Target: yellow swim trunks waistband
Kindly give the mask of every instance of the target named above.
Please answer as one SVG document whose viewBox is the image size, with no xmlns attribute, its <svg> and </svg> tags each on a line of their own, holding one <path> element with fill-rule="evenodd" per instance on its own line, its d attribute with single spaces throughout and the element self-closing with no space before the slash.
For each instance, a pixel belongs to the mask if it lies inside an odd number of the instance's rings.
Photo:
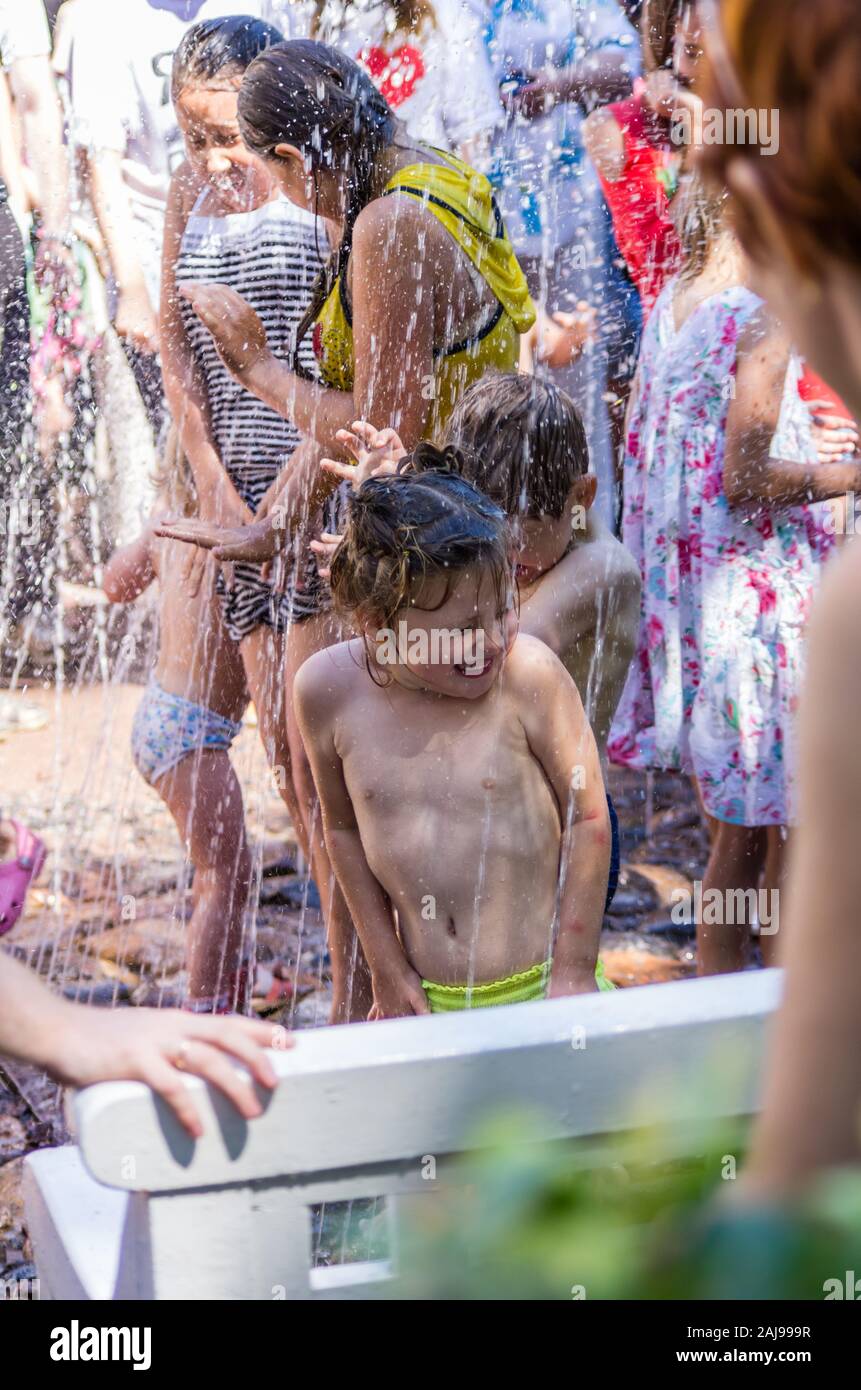
<svg viewBox="0 0 861 1390">
<path fill-rule="evenodd" d="M 479 985 L 442 985 L 423 979 L 422 984 L 427 996 L 431 1013 L 463 1011 L 472 1008 L 529 1002 L 545 998 L 553 960 L 549 960 L 537 964 L 529 969 L 499 980 Z M 613 991 L 615 987 L 605 974 L 603 963 L 599 959 L 595 974 L 599 991 Z"/>
<path fill-rule="evenodd" d="M 546 961 L 537 964 L 529 969 L 499 980 L 479 985 L 444 985 L 422 980 L 432 1013 L 461 1011 L 471 1008 L 528 1002 L 545 997 L 552 962 Z"/>
</svg>

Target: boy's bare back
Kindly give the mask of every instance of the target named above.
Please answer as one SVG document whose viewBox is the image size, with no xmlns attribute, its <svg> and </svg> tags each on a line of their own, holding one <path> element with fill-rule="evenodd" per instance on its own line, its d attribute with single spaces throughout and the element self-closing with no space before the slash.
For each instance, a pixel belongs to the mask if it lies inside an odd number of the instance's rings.
<svg viewBox="0 0 861 1390">
<path fill-rule="evenodd" d="M 600 520 L 589 511 L 585 530 L 558 563 L 521 591 L 520 630 L 540 639 L 554 652 L 574 680 L 591 723 L 602 761 L 613 716 L 620 699 L 635 648 L 640 614 L 640 578 L 635 559 Z"/>
</svg>

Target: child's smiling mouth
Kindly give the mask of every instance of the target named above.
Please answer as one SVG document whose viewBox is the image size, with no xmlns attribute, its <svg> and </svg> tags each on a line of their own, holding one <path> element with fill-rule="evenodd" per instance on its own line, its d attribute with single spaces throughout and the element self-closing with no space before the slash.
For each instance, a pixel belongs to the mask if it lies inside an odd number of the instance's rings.
<svg viewBox="0 0 861 1390">
<path fill-rule="evenodd" d="M 474 663 L 463 663 L 455 665 L 453 669 L 457 674 L 467 679 L 476 679 L 487 675 L 493 667 L 495 660 L 495 656 L 490 656 L 480 668 Z"/>
</svg>

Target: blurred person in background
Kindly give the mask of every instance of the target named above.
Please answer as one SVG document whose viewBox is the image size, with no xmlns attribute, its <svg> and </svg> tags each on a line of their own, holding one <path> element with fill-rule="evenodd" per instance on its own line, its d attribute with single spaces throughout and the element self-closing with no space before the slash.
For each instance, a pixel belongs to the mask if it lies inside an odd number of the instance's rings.
<svg viewBox="0 0 861 1390">
<path fill-rule="evenodd" d="M 338 48 L 363 66 L 390 106 L 404 123 L 409 136 L 420 143 L 453 151 L 472 166 L 484 170 L 488 162 L 492 133 L 503 121 L 496 83 L 482 36 L 482 16 L 456 0 L 376 0 L 355 5 L 338 0 L 313 0 L 310 36 Z M 282 9 L 296 10 L 289 2 Z"/>
<path fill-rule="evenodd" d="M 158 355 L 159 276 L 166 204 L 171 175 L 183 158 L 181 135 L 170 98 L 170 75 L 173 55 L 187 29 L 198 20 L 243 12 L 260 18 L 265 5 L 256 0 L 144 0 L 67 0 L 59 19 L 69 25 L 65 38 L 74 141 L 86 152 L 89 175 L 89 194 L 109 265 L 109 311 L 134 373 L 154 437 L 158 437 L 164 418 L 164 399 Z"/>
<path fill-rule="evenodd" d="M 853 733 L 861 684 L 861 549 L 853 541 L 844 550 L 825 579 L 810 625 L 807 679 L 801 705 L 801 822 L 792 848 L 782 957 L 786 972 L 784 1000 L 772 1032 L 761 1110 L 741 1191 L 757 1200 L 776 1201 L 800 1191 L 825 1169 L 861 1160 L 861 933 L 858 928 L 861 870 L 857 847 L 861 809 L 861 752 Z M 716 109 L 780 112 L 780 148 L 764 158 L 759 144 L 726 142 L 703 147 L 703 166 L 728 183 L 735 203 L 737 229 L 754 267 L 755 285 L 786 324 L 796 344 L 857 416 L 861 415 L 861 37 L 861 11 L 853 0 L 725 0 L 721 7 L 702 1 L 713 80 L 709 101 Z"/>
<path fill-rule="evenodd" d="M 595 105 L 626 96 L 641 68 L 637 32 L 616 0 L 591 0 L 571 5 L 570 0 L 494 0 L 485 6 L 486 38 L 506 116 L 504 130 L 495 142 L 492 175 L 503 218 L 537 304 L 546 307 L 546 320 L 555 312 L 582 312 L 586 304 L 597 312 L 597 327 L 593 342 L 558 372 L 554 380 L 574 399 L 583 416 L 607 521 L 613 524 L 614 457 L 621 442 L 621 414 L 615 411 L 613 437 L 607 405 L 614 404 L 634 372 L 639 326 L 637 293 L 621 266 L 597 175 L 582 143 L 585 116 Z"/>
<path fill-rule="evenodd" d="M 74 279 L 70 220 L 68 166 L 64 144 L 62 114 L 50 62 L 50 32 L 42 0 L 0 0 L 0 59 L 4 68 L 0 90 L 0 497 L 3 525 L 3 575 L 0 626 L 6 643 L 9 628 L 34 602 L 30 579 L 38 566 L 32 563 L 22 570 L 21 557 L 40 530 L 41 497 L 32 495 L 28 470 L 28 424 L 32 411 L 30 379 L 31 296 L 28 292 L 27 246 L 35 236 L 34 279 L 31 285 L 53 311 L 60 308 Z M 45 717 L 24 702 L 5 695 L 0 700 L 0 733 L 41 726 Z"/>
</svg>

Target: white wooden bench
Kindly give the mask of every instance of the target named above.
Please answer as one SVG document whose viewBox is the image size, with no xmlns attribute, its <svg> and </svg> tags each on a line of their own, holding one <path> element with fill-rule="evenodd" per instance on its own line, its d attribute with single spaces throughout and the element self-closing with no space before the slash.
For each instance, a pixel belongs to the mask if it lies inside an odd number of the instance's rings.
<svg viewBox="0 0 861 1390">
<path fill-rule="evenodd" d="M 25 1178 L 27 1217 L 43 1296 L 61 1299 L 246 1299 L 371 1298 L 391 1289 L 397 1276 L 396 1239 L 391 1260 L 312 1269 L 310 1205 L 427 1191 L 428 1157 L 441 1164 L 465 1148 L 478 1118 L 497 1107 L 525 1106 L 536 1116 L 529 1138 L 590 1140 L 631 1128 L 635 1115 L 667 1130 L 684 1153 L 686 1129 L 706 1116 L 750 1116 L 756 1109 L 764 1027 L 778 1000 L 781 972 L 770 970 L 445 1016 L 300 1032 L 294 1049 L 273 1054 L 280 1081 L 263 1116 L 247 1125 L 220 1096 L 190 1078 L 205 1116 L 206 1135 L 190 1141 L 161 1103 L 139 1083 L 107 1083 L 79 1092 L 71 1104 L 78 1145 L 38 1152 L 27 1159 Z"/>
</svg>

